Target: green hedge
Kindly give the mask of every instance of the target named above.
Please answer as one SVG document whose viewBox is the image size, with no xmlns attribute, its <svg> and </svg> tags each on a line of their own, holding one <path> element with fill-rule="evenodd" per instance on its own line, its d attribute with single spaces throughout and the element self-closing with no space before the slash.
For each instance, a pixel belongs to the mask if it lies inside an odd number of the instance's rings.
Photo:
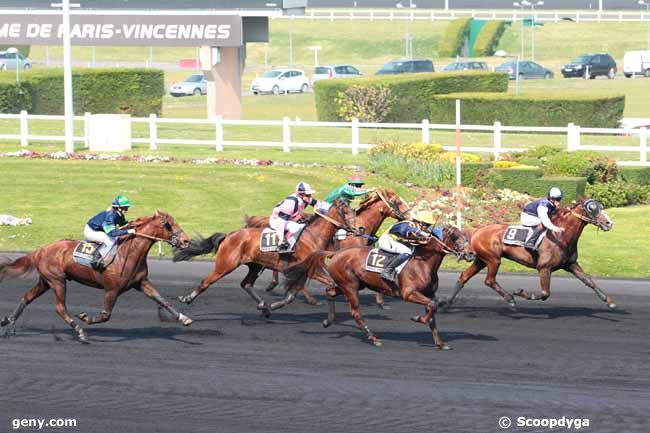
<svg viewBox="0 0 650 433">
<path fill-rule="evenodd" d="M 438 46 L 438 53 L 439 57 L 454 57 L 460 54 L 460 52 L 467 38 L 472 18 L 461 18 L 450 21 Z"/>
<path fill-rule="evenodd" d="M 478 175 L 487 173 L 492 167 L 492 162 L 478 163 L 466 162 L 461 164 L 461 182 L 463 186 L 474 187 L 476 183 Z"/>
<path fill-rule="evenodd" d="M 507 169 L 492 169 L 491 175 L 495 185 L 498 188 L 507 188 L 537 197 L 545 196 L 550 188 L 554 186 L 559 187 L 564 192 L 564 196 L 567 202 L 574 201 L 581 197 L 585 196 L 586 178 L 578 177 L 542 177 L 542 170 L 538 168 L 511 168 Z"/>
<path fill-rule="evenodd" d="M 432 101 L 430 119 L 432 123 L 455 123 L 455 99 L 461 99 L 462 124 L 491 124 L 497 121 L 509 126 L 565 126 L 570 122 L 585 127 L 616 127 L 623 114 L 625 106 L 625 95 L 585 95 L 533 94 L 517 96 L 499 93 L 456 93 L 458 94 L 436 95 Z"/>
<path fill-rule="evenodd" d="M 506 74 L 474 71 L 465 71 L 452 73 L 435 73 L 403 74 L 395 76 L 377 76 L 349 79 L 325 80 L 317 81 L 314 87 L 317 114 L 320 121 L 340 121 L 338 97 L 347 88 L 354 85 L 361 86 L 384 86 L 390 89 L 394 102 L 385 122 L 419 122 L 430 117 L 429 107 L 435 95 L 444 94 L 452 92 L 507 92 L 508 82 Z"/>
<path fill-rule="evenodd" d="M 638 185 L 650 185 L 650 167 L 619 167 L 619 172 L 625 181 Z"/>
<path fill-rule="evenodd" d="M 500 20 L 498 21 L 488 21 L 481 30 L 474 44 L 474 55 L 478 57 L 487 56 L 492 56 L 494 53 L 505 30 L 506 26 L 505 21 Z"/>
<path fill-rule="evenodd" d="M 14 80 L 10 82 L 0 82 L 0 113 L 17 114 L 23 109 L 32 112 L 32 100 L 30 91 L 23 85 L 17 86 Z"/>
<path fill-rule="evenodd" d="M 93 69 L 73 71 L 73 80 L 74 110 L 76 114 L 90 113 L 124 113 L 136 116 L 147 116 L 152 113 L 162 114 L 162 98 L 164 94 L 164 71 L 152 69 L 117 69 L 111 70 Z M 1 101 L 11 101 L 11 95 L 16 93 L 14 82 L 13 88 L 4 76 L 0 81 L 0 112 L 16 112 L 23 109 L 35 114 L 64 114 L 63 87 L 63 71 L 59 69 L 32 71 L 21 75 L 21 84 L 25 97 L 18 103 L 10 103 Z"/>
</svg>

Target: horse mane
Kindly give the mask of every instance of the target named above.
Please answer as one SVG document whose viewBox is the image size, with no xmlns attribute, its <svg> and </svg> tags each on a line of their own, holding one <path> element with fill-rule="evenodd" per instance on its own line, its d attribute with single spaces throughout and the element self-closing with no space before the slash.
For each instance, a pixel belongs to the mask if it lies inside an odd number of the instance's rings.
<svg viewBox="0 0 650 433">
<path fill-rule="evenodd" d="M 377 195 L 377 191 L 367 195 L 366 197 L 360 204 L 357 208 L 357 213 L 358 213 L 363 211 L 371 205 L 375 203 L 379 198 L 380 200 L 378 193 Z M 383 190 L 382 193 L 384 192 Z"/>
<path fill-rule="evenodd" d="M 149 223 L 154 219 L 163 214 L 161 211 L 157 211 L 155 215 L 149 216 L 143 216 L 136 219 L 128 222 L 123 228 L 136 228 Z"/>
<path fill-rule="evenodd" d="M 558 209 L 552 218 L 552 222 L 557 218 L 563 218 L 572 212 L 576 209 L 582 206 L 586 200 L 587 199 L 580 199 L 570 204 L 566 207 L 562 208 L 558 208 Z"/>
</svg>

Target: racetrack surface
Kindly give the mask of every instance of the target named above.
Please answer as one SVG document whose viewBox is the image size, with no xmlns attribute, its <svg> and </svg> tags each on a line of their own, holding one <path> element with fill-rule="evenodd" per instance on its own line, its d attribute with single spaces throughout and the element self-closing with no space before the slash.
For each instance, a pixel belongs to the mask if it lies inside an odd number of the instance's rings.
<svg viewBox="0 0 650 433">
<path fill-rule="evenodd" d="M 468 284 L 456 309 L 437 316 L 441 334 L 454 350 L 436 351 L 427 327 L 408 320 L 423 308 L 389 298 L 390 311 L 377 310 L 369 293 L 362 297 L 362 310 L 369 326 L 385 343 L 378 349 L 365 342 L 341 299 L 337 304 L 340 323 L 324 330 L 321 325 L 327 306 L 309 306 L 301 298 L 266 321 L 256 312 L 254 302 L 237 286 L 244 273 L 242 268 L 210 288 L 190 306 L 181 308 L 196 321 L 189 327 L 159 322 L 156 305 L 134 290 L 121 297 L 109 323 L 86 328 L 92 344 L 80 345 L 54 311 L 52 293 L 47 293 L 26 309 L 14 337 L 0 339 L 0 431 L 40 431 L 35 428 L 12 429 L 13 418 L 76 418 L 77 428 L 43 428 L 41 432 L 109 433 L 114 432 L 350 432 L 499 432 L 499 417 L 562 418 L 589 418 L 588 432 L 650 432 L 650 338 L 650 310 L 649 281 L 599 279 L 606 292 L 614 297 L 620 308 L 611 311 L 575 279 L 554 277 L 552 298 L 544 303 L 521 302 L 514 313 L 489 289 L 482 286 L 483 273 Z M 183 294 L 209 272 L 211 262 L 173 263 L 150 259 L 151 279 L 165 297 Z M 70 283 L 67 302 L 70 311 L 96 313 L 101 309 L 101 291 Z M 32 280 L 17 280 L 0 283 L 0 317 L 10 313 Z M 539 287 L 535 276 L 501 275 L 500 280 L 506 290 Z M 458 274 L 441 273 L 440 296 L 449 293 Z M 539 432 L 567 430 L 559 427 L 513 427 L 507 431 Z M 322 287 L 316 285 L 313 292 L 324 302 Z M 265 287 L 270 274 L 264 273 L 258 286 Z M 268 299 L 279 298 L 281 294 L 262 294 Z"/>
</svg>

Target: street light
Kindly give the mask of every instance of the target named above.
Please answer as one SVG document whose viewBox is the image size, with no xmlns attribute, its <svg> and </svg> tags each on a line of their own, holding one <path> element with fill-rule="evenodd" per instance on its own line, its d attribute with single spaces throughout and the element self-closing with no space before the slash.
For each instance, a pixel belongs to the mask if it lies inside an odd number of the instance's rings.
<svg viewBox="0 0 650 433">
<path fill-rule="evenodd" d="M 405 58 L 413 58 L 413 42 L 414 36 L 410 30 L 411 21 L 413 20 L 413 16 L 411 11 L 411 14 L 407 23 L 407 33 L 405 39 Z M 410 0 L 409 3 L 408 8 L 412 10 L 418 7 Z M 395 8 L 404 8 L 405 6 L 401 3 L 397 3 Z"/>
<path fill-rule="evenodd" d="M 499 50 L 494 53 L 495 56 L 505 58 L 516 58 L 515 71 L 514 69 L 515 75 L 515 95 L 518 96 L 520 92 L 520 85 L 519 81 L 520 81 L 519 67 L 520 61 L 521 61 L 520 56 L 513 56 L 507 55 L 506 51 L 500 50 Z"/>
<path fill-rule="evenodd" d="M 525 1 L 519 2 L 513 2 L 513 6 L 521 8 L 521 33 L 520 40 L 521 44 L 520 51 L 520 58 L 524 60 L 524 8 L 530 2 Z M 527 3 L 527 4 L 524 4 L 524 2 Z"/>
<path fill-rule="evenodd" d="M 16 84 L 19 85 L 19 70 L 22 65 L 21 66 L 20 61 L 19 54 L 18 56 L 19 51 L 16 47 L 11 47 L 7 49 L 7 53 L 16 55 L 15 56 L 16 76 Z"/>
<path fill-rule="evenodd" d="M 646 19 L 648 23 L 647 38 L 647 50 L 650 50 L 650 2 L 642 0 L 638 0 L 638 5 L 647 7 L 646 8 Z"/>
<path fill-rule="evenodd" d="M 531 8 L 531 22 L 532 26 L 531 31 L 531 60 L 534 61 L 535 59 L 535 6 L 543 6 L 545 1 L 540 0 L 534 3 L 531 3 L 525 0 L 521 3 L 523 4 L 528 3 Z"/>
</svg>

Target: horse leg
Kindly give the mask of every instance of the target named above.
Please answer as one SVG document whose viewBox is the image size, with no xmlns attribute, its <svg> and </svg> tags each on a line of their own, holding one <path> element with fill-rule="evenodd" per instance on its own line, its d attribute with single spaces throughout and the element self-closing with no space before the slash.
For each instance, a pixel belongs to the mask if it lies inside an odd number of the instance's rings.
<svg viewBox="0 0 650 433">
<path fill-rule="evenodd" d="M 322 323 L 322 325 L 325 329 L 335 323 L 336 319 L 335 302 L 335 298 L 337 295 L 343 293 L 335 286 L 331 286 L 326 289 L 326 294 L 328 305 L 328 317 Z"/>
<path fill-rule="evenodd" d="M 86 334 L 82 327 L 70 316 L 65 305 L 66 291 L 66 287 L 65 280 L 61 281 L 48 281 L 50 287 L 54 290 L 55 296 L 55 306 L 57 314 L 61 317 L 64 322 L 66 323 L 75 331 L 80 342 L 87 345 L 89 342 Z"/>
<path fill-rule="evenodd" d="M 277 287 L 279 283 L 279 274 L 277 270 L 273 270 L 272 275 L 272 279 L 271 283 L 265 288 L 266 293 L 271 291 Z M 262 272 L 261 270 L 260 273 Z"/>
<path fill-rule="evenodd" d="M 167 311 L 180 323 L 185 326 L 188 326 L 193 323 L 192 319 L 184 314 L 177 311 L 171 304 L 167 299 L 160 295 L 156 288 L 151 284 L 151 282 L 145 279 L 140 283 L 140 287 L 145 295 L 154 301 Z"/>
<path fill-rule="evenodd" d="M 86 313 L 82 312 L 76 315 L 77 319 L 78 318 L 87 324 L 90 325 L 106 322 L 110 319 L 112 312 L 114 306 L 118 296 L 118 292 L 117 289 L 105 290 L 104 299 L 104 303 L 102 311 L 96 316 L 90 316 Z"/>
<path fill-rule="evenodd" d="M 438 332 L 435 317 L 435 313 L 438 307 L 438 301 L 435 299 L 430 299 L 420 292 L 413 290 L 404 297 L 405 301 L 423 305 L 425 306 L 425 314 L 422 316 L 415 316 L 411 318 L 414 322 L 428 324 L 432 333 L 432 337 L 436 348 L 443 350 L 451 350 L 450 346 L 441 339 Z"/>
<path fill-rule="evenodd" d="M 358 293 L 358 286 L 350 288 L 341 287 L 349 303 L 351 314 L 357 325 L 366 337 L 370 343 L 377 347 L 383 346 L 381 340 L 375 336 L 366 324 L 361 314 Z"/>
<path fill-rule="evenodd" d="M 12 334 L 15 335 L 15 323 L 22 314 L 27 305 L 28 305 L 43 294 L 50 288 L 45 281 L 41 278 L 38 283 L 24 294 L 19 303 L 12 314 L 3 318 L 0 322 L 0 327 L 10 325 L 5 335 L 8 336 Z"/>
<path fill-rule="evenodd" d="M 500 260 L 497 259 L 491 262 L 487 263 L 488 270 L 487 271 L 487 275 L 485 280 L 485 284 L 492 289 L 497 293 L 504 298 L 511 308 L 515 308 L 516 304 L 513 295 L 504 291 L 496 280 L 496 276 L 500 265 Z"/>
<path fill-rule="evenodd" d="M 310 305 L 317 306 L 315 305 L 320 305 L 318 301 L 312 296 L 310 292 L 305 285 L 300 291 L 303 295 L 305 298 L 306 302 Z"/>
<path fill-rule="evenodd" d="M 520 289 L 513 294 L 519 296 L 528 300 L 540 300 L 545 301 L 550 295 L 550 287 L 551 273 L 550 269 L 546 268 L 540 268 L 539 271 L 541 289 L 541 293 L 527 292 L 523 289 Z"/>
<path fill-rule="evenodd" d="M 179 296 L 177 299 L 181 302 L 188 304 L 192 303 L 194 300 L 210 286 L 214 283 L 234 270 L 239 264 L 238 262 L 234 262 L 227 257 L 224 257 L 224 259 L 217 262 L 213 271 L 205 278 L 200 282 L 196 289 L 194 289 L 190 294 Z"/>
<path fill-rule="evenodd" d="M 456 283 L 454 291 L 451 297 L 440 302 L 440 307 L 444 310 L 449 309 L 452 305 L 454 300 L 458 294 L 464 286 L 466 282 L 483 269 L 486 265 L 485 263 L 477 258 L 472 263 L 466 270 L 462 272 L 460 276 Z"/>
<path fill-rule="evenodd" d="M 249 270 L 245 278 L 241 281 L 240 286 L 257 304 L 257 309 L 262 311 L 262 314 L 267 317 L 271 316 L 270 315 L 270 311 L 268 306 L 264 300 L 256 293 L 253 287 L 256 280 L 261 273 L 265 269 L 262 266 L 254 263 L 250 263 L 246 265 L 248 266 Z"/>
<path fill-rule="evenodd" d="M 577 262 L 575 262 L 568 266 L 565 270 L 569 271 L 587 286 L 591 288 L 601 300 L 607 304 L 609 308 L 616 309 L 616 304 L 613 299 L 613 298 L 605 294 L 589 276 L 588 276 Z"/>
<path fill-rule="evenodd" d="M 378 308 L 382 309 L 383 310 L 388 310 L 391 308 L 385 304 L 382 293 L 376 292 L 375 295 L 375 302 Z"/>
<path fill-rule="evenodd" d="M 287 305 L 294 301 L 296 296 L 296 290 L 294 289 L 288 289 L 283 300 L 274 302 L 269 306 L 270 311 L 273 311 L 282 308 Z"/>
</svg>

